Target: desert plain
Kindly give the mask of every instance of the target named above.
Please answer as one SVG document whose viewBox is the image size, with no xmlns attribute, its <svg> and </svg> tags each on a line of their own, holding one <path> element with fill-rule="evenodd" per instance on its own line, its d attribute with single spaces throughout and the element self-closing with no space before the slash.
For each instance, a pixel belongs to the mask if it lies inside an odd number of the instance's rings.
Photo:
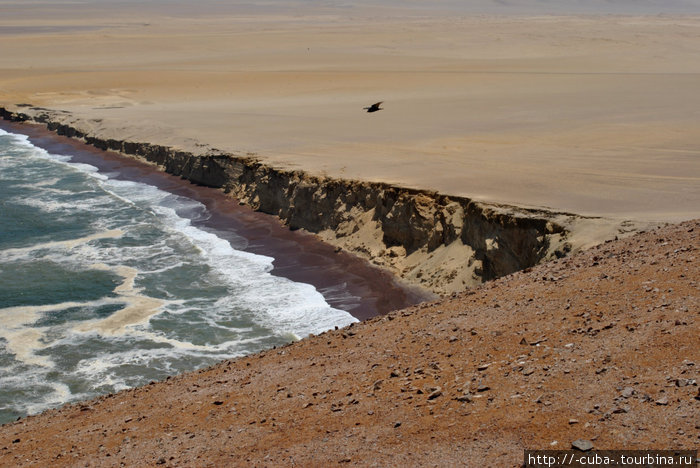
<svg viewBox="0 0 700 468">
<path fill-rule="evenodd" d="M 481 200 L 600 216 L 658 221 L 677 221 L 697 215 L 700 204 L 698 153 L 700 114 L 700 17 L 688 15 L 572 15 L 566 16 L 478 15 L 371 6 L 337 7 L 290 3 L 293 7 L 256 8 L 201 1 L 194 5 L 155 1 L 141 5 L 125 2 L 37 3 L 2 1 L 0 99 L 7 108 L 26 103 L 71 113 L 63 118 L 104 137 L 147 141 L 185 148 L 206 145 L 230 152 L 251 153 L 271 164 L 335 177 L 379 181 Z M 383 111 L 367 114 L 362 107 L 384 100 Z"/>
</svg>

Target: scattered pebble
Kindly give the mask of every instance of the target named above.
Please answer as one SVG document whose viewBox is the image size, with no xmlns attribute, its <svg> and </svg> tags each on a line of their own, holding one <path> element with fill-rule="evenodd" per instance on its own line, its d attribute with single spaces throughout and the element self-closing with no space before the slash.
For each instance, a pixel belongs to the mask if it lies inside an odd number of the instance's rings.
<svg viewBox="0 0 700 468">
<path fill-rule="evenodd" d="M 572 442 L 572 448 L 575 449 L 582 451 L 588 451 L 592 449 L 593 448 L 593 444 L 590 440 L 578 439 Z"/>
<path fill-rule="evenodd" d="M 658 405 L 662 405 L 663 406 L 668 405 L 669 401 L 667 397 L 665 395 L 654 402 Z"/>
</svg>

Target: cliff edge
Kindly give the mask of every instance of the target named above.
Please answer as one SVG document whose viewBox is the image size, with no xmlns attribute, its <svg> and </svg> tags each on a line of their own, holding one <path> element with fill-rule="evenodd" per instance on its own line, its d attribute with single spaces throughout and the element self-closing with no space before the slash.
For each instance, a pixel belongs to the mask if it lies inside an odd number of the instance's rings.
<svg viewBox="0 0 700 468">
<path fill-rule="evenodd" d="M 137 142 L 103 137 L 86 123 L 65 112 L 25 105 L 12 109 L 0 108 L 0 115 L 8 120 L 41 124 L 61 135 L 79 139 L 96 147 L 149 161 L 166 171 L 199 184 L 222 189 L 241 202 L 263 212 L 275 215 L 292 229 L 303 229 L 316 234 L 324 241 L 362 257 L 407 281 L 439 295 L 446 295 L 535 265 L 543 261 L 562 257 L 612 238 L 630 234 L 645 225 L 628 220 L 618 220 L 479 202 L 469 199 L 375 182 L 335 179 L 305 171 L 280 169 L 262 163 L 253 155 L 227 154 L 202 144 L 197 152 L 145 142 Z"/>
</svg>

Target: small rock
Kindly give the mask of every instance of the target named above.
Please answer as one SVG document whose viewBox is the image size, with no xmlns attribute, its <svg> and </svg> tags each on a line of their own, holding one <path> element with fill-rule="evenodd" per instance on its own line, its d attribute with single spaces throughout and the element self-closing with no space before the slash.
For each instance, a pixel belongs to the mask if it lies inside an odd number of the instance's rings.
<svg viewBox="0 0 700 468">
<path fill-rule="evenodd" d="M 224 402 L 220 400 L 217 400 L 213 402 L 214 405 L 219 406 L 223 404 Z"/>
<path fill-rule="evenodd" d="M 690 381 L 687 379 L 682 378 L 678 378 L 675 382 L 677 387 L 684 387 L 690 385 Z"/>
<path fill-rule="evenodd" d="M 400 427 L 402 423 L 399 421 L 398 421 L 394 423 L 393 427 L 396 428 Z"/>
<path fill-rule="evenodd" d="M 580 422 L 576 419 L 570 419 L 568 422 L 569 425 L 577 424 Z"/>
<path fill-rule="evenodd" d="M 491 365 L 489 364 L 482 364 L 477 367 L 478 372 L 479 371 L 483 371 L 487 369 Z"/>
<path fill-rule="evenodd" d="M 588 451 L 592 449 L 593 448 L 593 444 L 591 441 L 582 439 L 578 439 L 572 442 L 572 448 L 581 451 Z"/>
<path fill-rule="evenodd" d="M 667 397 L 665 396 L 655 401 L 656 404 L 659 405 L 664 405 L 662 406 L 668 405 L 669 401 Z"/>
<path fill-rule="evenodd" d="M 464 393 L 464 394 L 456 398 L 456 400 L 462 402 L 466 402 L 468 403 L 473 401 L 473 399 L 472 395 L 468 393 Z"/>
<path fill-rule="evenodd" d="M 436 399 L 442 395 L 442 391 L 440 387 L 437 387 L 429 394 L 427 399 L 430 400 Z"/>
<path fill-rule="evenodd" d="M 479 385 L 477 389 L 478 392 L 482 392 L 490 390 L 490 387 L 486 385 Z"/>
<path fill-rule="evenodd" d="M 522 371 L 523 375 L 528 376 L 534 373 L 535 371 L 535 369 L 531 368 L 527 368 Z"/>
<path fill-rule="evenodd" d="M 628 387 L 624 388 L 621 394 L 621 396 L 625 398 L 629 398 L 633 396 L 636 392 L 634 388 L 632 387 Z"/>
</svg>

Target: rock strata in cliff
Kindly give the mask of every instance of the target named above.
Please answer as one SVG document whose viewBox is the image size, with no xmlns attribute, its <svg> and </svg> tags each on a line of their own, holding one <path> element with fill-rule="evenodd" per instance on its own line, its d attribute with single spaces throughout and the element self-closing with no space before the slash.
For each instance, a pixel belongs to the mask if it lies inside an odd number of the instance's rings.
<svg viewBox="0 0 700 468">
<path fill-rule="evenodd" d="M 254 157 L 228 154 L 200 145 L 202 150 L 198 153 L 150 143 L 126 141 L 102 136 L 65 112 L 23 105 L 11 110 L 0 108 L 0 115 L 7 120 L 45 124 L 49 130 L 68 137 L 80 139 L 100 149 L 114 151 L 155 163 L 165 171 L 199 184 L 223 189 L 233 197 L 257 210 L 277 216 L 292 229 L 303 229 L 316 234 L 326 242 L 364 257 L 374 264 L 388 269 L 406 281 L 444 295 L 533 266 L 544 260 L 564 256 L 571 252 L 635 230 L 633 223 L 479 202 L 463 197 L 456 197 L 373 182 L 335 179 L 295 170 L 282 170 L 267 165 Z M 596 236 L 579 234 L 594 231 Z"/>
</svg>

